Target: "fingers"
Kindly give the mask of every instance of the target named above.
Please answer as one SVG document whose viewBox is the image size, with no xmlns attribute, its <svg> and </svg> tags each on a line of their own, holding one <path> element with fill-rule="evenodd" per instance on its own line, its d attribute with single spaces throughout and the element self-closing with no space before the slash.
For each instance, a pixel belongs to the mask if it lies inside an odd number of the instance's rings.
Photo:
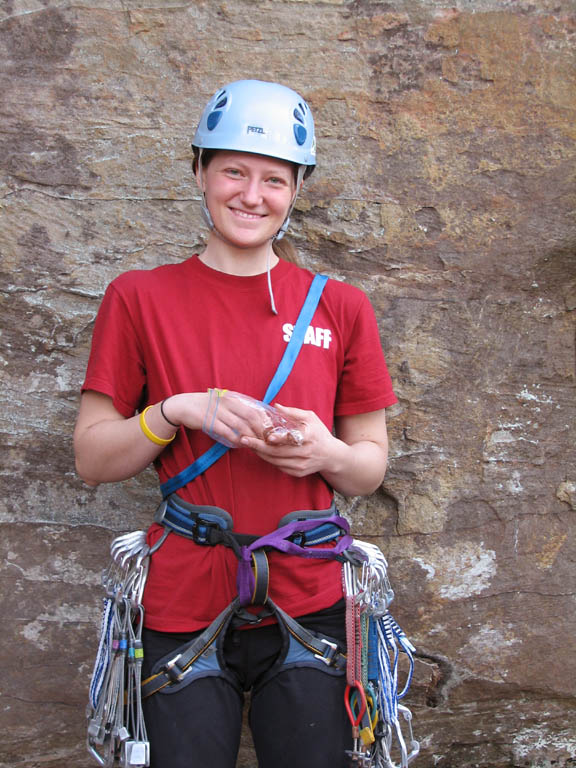
<svg viewBox="0 0 576 768">
<path fill-rule="evenodd" d="M 319 472 L 330 462 L 332 444 L 335 439 L 330 431 L 314 412 L 290 407 L 274 405 L 281 417 L 297 427 L 302 439 L 296 443 L 285 434 L 279 433 L 271 433 L 260 437 L 244 436 L 239 444 L 252 450 L 263 460 L 273 465 L 278 469 L 292 476 L 303 477 Z"/>
<path fill-rule="evenodd" d="M 312 412 L 307 410 L 300 409 L 298 408 L 285 406 L 278 403 L 274 403 L 274 407 L 276 408 L 285 415 L 290 417 L 299 421 L 306 421 L 309 417 Z"/>
<path fill-rule="evenodd" d="M 213 439 L 230 447 L 238 447 L 242 436 L 257 437 L 263 437 L 263 419 L 261 411 L 253 405 L 249 399 L 239 393 L 214 388 L 208 391 L 208 400 L 201 429 Z"/>
<path fill-rule="evenodd" d="M 265 440 L 255 437 L 243 436 L 240 440 L 240 444 L 244 447 L 249 448 L 259 454 L 262 458 L 276 460 L 294 460 L 295 456 L 302 456 L 302 446 L 287 442 L 284 438 L 279 438 L 271 436 Z"/>
<path fill-rule="evenodd" d="M 267 460 L 275 462 L 286 459 L 294 460 L 295 455 L 292 451 L 284 455 L 278 450 L 283 447 L 291 448 L 304 445 L 307 441 L 313 442 L 320 432 L 319 427 L 325 428 L 313 412 L 281 405 L 273 407 L 240 393 L 214 388 L 208 390 L 206 407 L 202 424 L 202 430 L 213 439 L 229 447 L 236 447 L 241 444 L 254 450 Z M 266 444 L 276 450 L 271 454 L 265 450 Z"/>
<path fill-rule="evenodd" d="M 261 438 L 264 433 L 264 427 L 266 420 L 266 413 L 256 405 L 257 401 L 252 402 L 252 400 L 242 395 L 232 392 L 224 397 L 222 405 L 226 408 L 222 418 L 241 435 L 255 436 Z"/>
<path fill-rule="evenodd" d="M 293 476 L 302 477 L 318 471 L 316 460 L 313 454 L 313 448 L 312 444 L 300 445 L 286 444 L 274 445 L 261 439 L 248 437 L 243 437 L 240 442 L 241 446 L 250 449 L 263 460 L 273 465 L 278 469 Z"/>
</svg>

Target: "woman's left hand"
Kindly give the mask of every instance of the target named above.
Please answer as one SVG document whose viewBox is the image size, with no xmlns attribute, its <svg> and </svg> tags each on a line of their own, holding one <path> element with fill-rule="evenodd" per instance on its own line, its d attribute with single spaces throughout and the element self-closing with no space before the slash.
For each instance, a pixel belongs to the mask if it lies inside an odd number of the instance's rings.
<svg viewBox="0 0 576 768">
<path fill-rule="evenodd" d="M 264 460 L 290 475 L 297 477 L 304 477 L 314 473 L 320 473 L 330 486 L 345 496 L 366 495 L 376 490 L 383 480 L 387 461 L 387 437 L 385 409 L 377 411 L 335 418 L 335 435 L 330 431 L 314 412 L 290 407 L 275 405 L 280 413 L 297 423 L 303 437 L 302 445 L 288 445 L 285 438 L 269 436 L 267 441 L 252 437 L 243 437 L 240 444 L 252 449 Z"/>
<path fill-rule="evenodd" d="M 303 477 L 318 472 L 322 472 L 333 460 L 338 449 L 338 441 L 314 412 L 275 404 L 275 408 L 284 416 L 296 423 L 303 436 L 302 444 L 297 445 L 289 442 L 283 437 L 272 434 L 266 440 L 250 437 L 241 438 L 241 445 L 250 448 L 262 458 L 288 474 L 298 477 Z"/>
</svg>

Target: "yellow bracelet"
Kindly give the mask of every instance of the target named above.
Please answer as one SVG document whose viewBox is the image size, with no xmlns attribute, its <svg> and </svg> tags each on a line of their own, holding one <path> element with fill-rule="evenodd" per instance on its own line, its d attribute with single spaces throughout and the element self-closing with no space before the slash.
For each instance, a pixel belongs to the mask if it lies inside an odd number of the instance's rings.
<svg viewBox="0 0 576 768">
<path fill-rule="evenodd" d="M 161 438 L 152 432 L 149 428 L 147 424 L 145 419 L 145 415 L 149 409 L 154 406 L 147 406 L 140 414 L 139 421 L 141 429 L 144 434 L 149 440 L 157 445 L 161 446 L 165 446 L 174 440 L 176 435 L 174 435 L 170 438 L 167 439 Z"/>
</svg>

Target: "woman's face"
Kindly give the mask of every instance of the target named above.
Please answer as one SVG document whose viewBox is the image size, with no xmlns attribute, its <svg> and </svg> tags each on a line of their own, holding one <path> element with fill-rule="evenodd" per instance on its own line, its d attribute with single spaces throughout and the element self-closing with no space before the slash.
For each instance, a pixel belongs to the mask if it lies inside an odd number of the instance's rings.
<svg viewBox="0 0 576 768">
<path fill-rule="evenodd" d="M 202 172 L 202 180 L 207 206 L 217 231 L 233 244 L 243 248 L 259 247 L 271 239 L 279 230 L 284 222 L 295 192 L 294 165 L 288 162 L 259 155 L 230 151 L 217 151 Z"/>
</svg>

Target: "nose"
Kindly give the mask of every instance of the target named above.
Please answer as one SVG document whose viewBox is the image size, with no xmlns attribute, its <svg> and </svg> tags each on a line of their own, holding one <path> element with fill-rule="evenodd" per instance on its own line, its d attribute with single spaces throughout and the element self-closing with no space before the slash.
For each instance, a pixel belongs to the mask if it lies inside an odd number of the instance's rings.
<svg viewBox="0 0 576 768">
<path fill-rule="evenodd" d="M 242 203 L 248 206 L 253 207 L 260 205 L 263 198 L 260 186 L 260 180 L 255 177 L 247 177 L 241 191 L 241 199 Z"/>
</svg>

